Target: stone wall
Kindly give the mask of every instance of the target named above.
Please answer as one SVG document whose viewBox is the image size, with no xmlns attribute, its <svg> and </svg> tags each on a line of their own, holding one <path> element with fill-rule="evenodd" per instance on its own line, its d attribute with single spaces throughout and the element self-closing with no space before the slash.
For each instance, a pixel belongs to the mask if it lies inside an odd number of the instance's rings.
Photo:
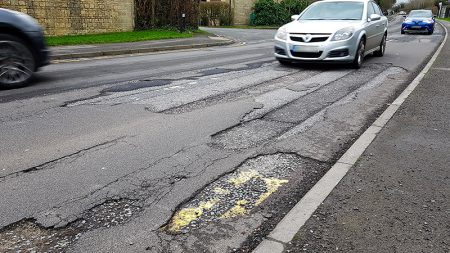
<svg viewBox="0 0 450 253">
<path fill-rule="evenodd" d="M 232 0 L 233 2 L 234 16 L 234 24 L 237 25 L 248 25 L 249 23 L 250 15 L 252 11 L 253 6 L 256 0 Z"/>
<path fill-rule="evenodd" d="M 206 0 L 206 2 L 223 1 L 221 2 L 231 3 L 234 13 L 233 12 L 234 18 L 234 25 L 248 25 L 250 21 L 250 15 L 252 12 L 253 5 L 257 1 L 255 0 Z"/>
<path fill-rule="evenodd" d="M 47 35 L 58 35 L 79 34 L 98 33 L 124 31 L 130 31 L 134 29 L 134 0 L 0 0 L 0 7 L 20 11 L 28 14 L 36 19 L 44 28 Z"/>
</svg>

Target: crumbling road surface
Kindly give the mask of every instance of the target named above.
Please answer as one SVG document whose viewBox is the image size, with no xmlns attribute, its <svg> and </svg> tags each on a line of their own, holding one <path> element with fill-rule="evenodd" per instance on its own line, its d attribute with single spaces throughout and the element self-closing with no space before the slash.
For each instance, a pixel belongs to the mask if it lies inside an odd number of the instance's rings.
<svg viewBox="0 0 450 253">
<path fill-rule="evenodd" d="M 87 60 L 54 64 L 38 75 L 36 85 L 24 89 L 0 91 L 0 192 L 0 252 L 211 252 L 250 251 L 261 239 L 314 184 L 405 86 L 431 55 L 433 48 L 419 52 L 413 49 L 420 43 L 438 44 L 442 39 L 442 31 L 438 28 L 434 35 L 402 36 L 394 27 L 390 30 L 387 54 L 382 58 L 369 56 L 361 70 L 349 69 L 345 66 L 279 65 L 271 56 L 273 31 L 254 31 L 268 40 L 252 40 L 221 48 Z"/>
</svg>

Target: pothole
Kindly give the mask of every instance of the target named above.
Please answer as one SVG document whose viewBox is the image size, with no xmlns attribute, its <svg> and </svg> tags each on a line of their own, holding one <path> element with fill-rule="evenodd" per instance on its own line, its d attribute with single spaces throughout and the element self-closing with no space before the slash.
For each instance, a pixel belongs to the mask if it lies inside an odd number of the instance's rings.
<svg viewBox="0 0 450 253">
<path fill-rule="evenodd" d="M 0 252 L 60 252 L 67 248 L 73 241 L 77 240 L 81 232 L 77 227 L 70 227 L 62 229 L 47 229 L 40 226 L 31 220 L 24 220 L 7 227 L 2 231 L 0 233 Z"/>
<path fill-rule="evenodd" d="M 226 175 L 209 185 L 198 194 L 191 200 L 185 204 L 175 213 L 170 221 L 162 229 L 169 233 L 187 233 L 191 230 L 201 227 L 212 222 L 247 215 L 251 210 L 265 202 L 272 194 L 276 192 L 288 182 L 289 175 L 296 170 L 302 159 L 292 154 L 279 154 L 267 155 L 261 156 L 248 160 L 232 173 Z"/>
<path fill-rule="evenodd" d="M 8 226 L 0 230 L 0 252 L 63 252 L 84 233 L 90 230 L 101 228 L 107 228 L 127 222 L 132 216 L 141 211 L 141 208 L 135 201 L 122 199 L 123 200 L 108 201 L 89 210 L 79 219 L 71 223 L 67 226 L 63 228 L 46 228 L 39 225 L 33 220 L 23 220 Z"/>
</svg>

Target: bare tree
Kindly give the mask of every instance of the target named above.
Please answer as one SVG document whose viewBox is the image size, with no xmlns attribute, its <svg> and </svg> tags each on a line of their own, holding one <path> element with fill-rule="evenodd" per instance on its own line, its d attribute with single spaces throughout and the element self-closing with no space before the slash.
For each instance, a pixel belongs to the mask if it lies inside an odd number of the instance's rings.
<svg viewBox="0 0 450 253">
<path fill-rule="evenodd" d="M 410 0 L 410 2 L 405 5 L 405 9 L 409 10 L 418 9 L 428 9 L 432 10 L 435 5 L 435 0 Z"/>
<path fill-rule="evenodd" d="M 187 27 L 196 29 L 198 26 L 199 4 L 200 0 L 135 0 L 136 16 L 136 29 L 138 30 L 162 27 L 179 27 L 183 12 L 185 15 L 186 19 L 185 19 Z"/>
</svg>

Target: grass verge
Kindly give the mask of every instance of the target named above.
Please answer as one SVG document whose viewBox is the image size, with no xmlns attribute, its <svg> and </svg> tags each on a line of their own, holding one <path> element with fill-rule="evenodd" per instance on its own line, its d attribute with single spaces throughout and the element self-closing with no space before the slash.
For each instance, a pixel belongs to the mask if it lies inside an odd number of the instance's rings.
<svg viewBox="0 0 450 253">
<path fill-rule="evenodd" d="M 181 33 L 175 30 L 148 30 L 144 31 L 121 32 L 107 33 L 97 34 L 79 35 L 57 36 L 52 36 L 46 37 L 47 45 L 50 46 L 76 45 L 87 44 L 119 43 L 128 42 L 133 42 L 153 40 L 171 39 L 184 38 L 189 38 L 193 37 L 195 33 L 203 34 L 203 31 L 194 31 Z"/>
<path fill-rule="evenodd" d="M 215 27 L 210 27 L 213 28 L 230 28 L 247 29 L 277 29 L 280 27 L 274 26 L 219 26 Z"/>
<path fill-rule="evenodd" d="M 448 18 L 437 18 L 440 20 L 444 20 L 450 22 L 450 17 Z"/>
</svg>

